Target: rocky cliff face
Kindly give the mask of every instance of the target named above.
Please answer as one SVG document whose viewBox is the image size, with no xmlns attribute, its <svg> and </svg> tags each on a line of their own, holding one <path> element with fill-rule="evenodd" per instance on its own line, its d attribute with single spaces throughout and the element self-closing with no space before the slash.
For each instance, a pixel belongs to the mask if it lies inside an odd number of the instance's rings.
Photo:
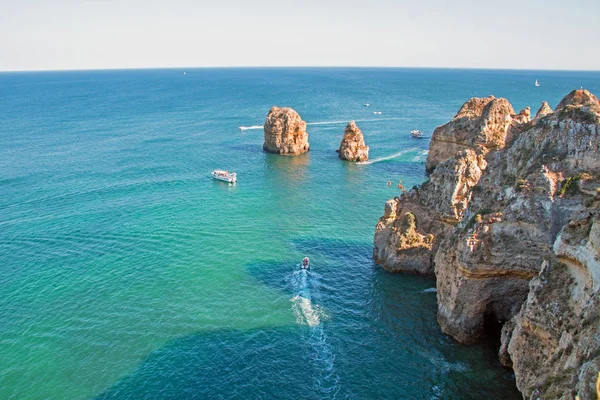
<svg viewBox="0 0 600 400">
<path fill-rule="evenodd" d="M 429 173 L 440 163 L 452 157 L 461 150 L 472 149 L 479 153 L 484 154 L 493 149 L 502 149 L 515 129 L 519 130 L 519 125 L 529 122 L 530 113 L 529 109 L 525 109 L 516 115 L 510 103 L 506 99 L 491 97 L 484 98 L 473 98 L 464 104 L 452 121 L 436 129 L 433 134 L 430 145 L 430 149 L 426 163 L 426 169 Z"/>
<path fill-rule="evenodd" d="M 365 145 L 364 138 L 361 130 L 357 126 L 354 121 L 350 121 L 346 127 L 343 138 L 341 142 L 339 150 L 337 150 L 340 159 L 351 161 L 367 161 L 368 157 L 369 147 Z"/>
<path fill-rule="evenodd" d="M 528 296 L 519 313 L 503 328 L 501 355 L 501 360 L 514 369 L 518 387 L 526 398 L 571 399 L 577 394 L 582 399 L 595 399 L 594 384 L 600 370 L 600 217 L 597 212 L 584 211 L 579 213 L 564 227 L 554 243 L 554 257 L 544 261 L 539 274 L 530 283 Z"/>
<path fill-rule="evenodd" d="M 308 151 L 310 146 L 308 142 L 308 134 L 306 131 L 306 124 L 295 110 L 288 108 L 284 108 L 272 107 L 267 115 L 264 127 L 264 142 L 263 149 L 267 152 L 284 155 L 298 155 Z"/>
<path fill-rule="evenodd" d="M 484 335 L 489 322 L 503 324 L 501 360 L 514 368 L 518 387 L 526 397 L 555 398 L 557 393 L 574 391 L 586 398 L 593 388 L 600 361 L 599 301 L 600 279 L 600 225 L 598 214 L 600 199 L 600 101 L 588 91 L 578 90 L 566 95 L 553 112 L 545 102 L 531 121 L 529 108 L 516 115 L 507 100 L 491 98 L 469 100 L 450 123 L 435 129 L 426 166 L 431 173 L 429 181 L 386 204 L 385 215 L 378 221 L 374 241 L 374 259 L 388 270 L 435 274 L 438 294 L 438 321 L 443 331 L 462 343 L 474 343 Z"/>
</svg>

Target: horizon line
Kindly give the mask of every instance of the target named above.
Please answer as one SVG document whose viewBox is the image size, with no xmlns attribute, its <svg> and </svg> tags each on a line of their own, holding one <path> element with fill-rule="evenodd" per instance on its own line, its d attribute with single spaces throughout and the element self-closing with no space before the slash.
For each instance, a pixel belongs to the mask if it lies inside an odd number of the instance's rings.
<svg viewBox="0 0 600 400">
<path fill-rule="evenodd" d="M 184 70 L 213 69 L 414 69 L 458 70 L 482 70 L 505 71 L 536 71 L 559 72 L 600 72 L 600 69 L 561 69 L 541 68 L 537 69 L 531 68 L 505 68 L 483 67 L 456 67 L 408 66 L 346 66 L 342 65 L 336 66 L 331 65 L 321 66 L 317 65 L 311 66 L 294 66 L 290 65 L 272 66 L 261 66 L 250 65 L 246 66 L 194 66 L 182 67 L 178 66 L 168 67 L 164 66 L 150 67 L 120 67 L 98 68 L 78 68 L 56 69 L 44 69 L 0 70 L 0 73 L 22 73 L 45 72 L 76 72 L 125 71 L 148 70 Z"/>
</svg>

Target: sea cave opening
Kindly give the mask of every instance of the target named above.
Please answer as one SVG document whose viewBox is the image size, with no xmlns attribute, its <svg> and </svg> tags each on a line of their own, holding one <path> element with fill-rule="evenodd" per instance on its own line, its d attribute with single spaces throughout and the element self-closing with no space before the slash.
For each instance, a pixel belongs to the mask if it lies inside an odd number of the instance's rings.
<svg viewBox="0 0 600 400">
<path fill-rule="evenodd" d="M 501 334 L 502 328 L 505 322 L 497 317 L 497 315 L 491 310 L 486 310 L 486 313 L 484 314 L 483 329 L 483 340 L 488 346 L 492 347 L 496 351 L 500 350 L 501 342 Z"/>
</svg>

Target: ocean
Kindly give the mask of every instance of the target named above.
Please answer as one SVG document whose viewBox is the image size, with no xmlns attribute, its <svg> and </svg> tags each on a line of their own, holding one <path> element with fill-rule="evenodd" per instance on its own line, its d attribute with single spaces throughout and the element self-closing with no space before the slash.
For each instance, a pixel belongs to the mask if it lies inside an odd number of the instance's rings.
<svg viewBox="0 0 600 400">
<path fill-rule="evenodd" d="M 436 322 L 435 280 L 429 278 L 388 273 L 371 261 L 373 232 L 386 200 L 399 195 L 398 182 L 409 188 L 426 180 L 424 162 L 433 128 L 450 120 L 467 99 L 478 96 L 506 97 L 517 111 L 531 105 L 533 115 L 543 99 L 553 107 L 571 90 L 581 86 L 600 94 L 600 72 L 577 72 L 427 69 L 308 68 L 182 69 L 0 73 L 0 399 L 370 399 L 520 399 L 512 373 L 498 364 L 494 340 L 474 346 L 461 345 L 442 334 Z M 295 158 L 263 153 L 262 122 L 273 105 L 294 107 L 307 123 L 311 152 Z M 355 119 L 370 149 L 370 162 L 359 165 L 339 160 L 336 154 L 346 123 Z M 210 178 L 211 169 L 236 170 L 239 182 L 233 186 Z M 303 256 L 311 257 L 311 272 L 298 271 Z M 425 139 L 410 138 L 411 129 L 421 129 Z"/>
</svg>

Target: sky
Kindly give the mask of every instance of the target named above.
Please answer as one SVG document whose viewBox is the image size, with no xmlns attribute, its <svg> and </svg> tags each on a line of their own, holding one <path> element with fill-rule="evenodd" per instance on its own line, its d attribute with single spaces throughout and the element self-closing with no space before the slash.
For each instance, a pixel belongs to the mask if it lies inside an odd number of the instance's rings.
<svg viewBox="0 0 600 400">
<path fill-rule="evenodd" d="M 499 1 L 477 0 L 320 0 L 215 0 L 210 2 L 202 0 L 0 0 L 0 71 L 179 67 L 312 66 L 450 67 L 469 68 L 600 70 L 600 0 L 505 0 Z"/>
</svg>

